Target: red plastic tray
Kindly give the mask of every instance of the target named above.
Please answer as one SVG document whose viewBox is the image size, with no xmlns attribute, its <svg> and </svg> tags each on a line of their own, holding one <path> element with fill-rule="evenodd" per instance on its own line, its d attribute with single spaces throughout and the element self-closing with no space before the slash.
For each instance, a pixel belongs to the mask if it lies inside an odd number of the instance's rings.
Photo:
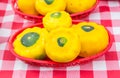
<svg viewBox="0 0 120 78">
<path fill-rule="evenodd" d="M 21 12 L 18 8 L 17 4 L 17 0 L 12 0 L 12 7 L 16 14 L 17 14 L 26 19 L 34 21 L 38 21 L 38 22 L 42 20 L 43 16 L 44 15 L 37 15 L 39 16 L 35 15 L 37 16 L 33 15 L 29 15 Z M 96 4 L 94 6 L 87 10 L 82 12 L 71 14 L 70 15 L 73 20 L 77 20 L 87 16 L 96 8 L 99 2 L 99 0 L 97 0 Z"/>
<path fill-rule="evenodd" d="M 113 40 L 113 37 L 110 32 L 106 29 L 108 31 L 109 37 L 109 43 L 107 47 L 101 52 L 95 55 L 89 57 L 83 58 L 79 58 L 81 57 L 76 58 L 74 61 L 67 63 L 58 63 L 54 62 L 49 59 L 42 60 L 38 60 L 27 58 L 20 56 L 14 52 L 13 47 L 13 43 L 16 38 L 16 36 L 24 30 L 24 29 L 29 28 L 35 27 L 39 27 L 43 28 L 43 27 L 42 23 L 37 23 L 39 24 L 33 24 L 35 25 L 28 26 L 19 30 L 10 37 L 9 42 L 9 48 L 11 53 L 18 58 L 27 63 L 38 66 L 52 66 L 56 67 L 65 66 L 72 66 L 78 64 L 85 63 L 94 59 L 98 57 L 99 57 L 107 52 L 109 52 L 107 51 L 111 48 Z M 79 20 L 77 20 L 72 23 L 76 24 L 79 23 Z"/>
</svg>

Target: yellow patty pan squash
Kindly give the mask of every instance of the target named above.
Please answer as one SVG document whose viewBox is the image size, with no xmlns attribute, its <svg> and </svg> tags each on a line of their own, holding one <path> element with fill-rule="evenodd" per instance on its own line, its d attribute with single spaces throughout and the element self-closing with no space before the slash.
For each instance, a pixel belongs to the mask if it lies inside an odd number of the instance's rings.
<svg viewBox="0 0 120 78">
<path fill-rule="evenodd" d="M 77 32 L 80 38 L 81 44 L 81 51 L 79 55 L 79 56 L 84 57 L 86 57 L 94 55 L 100 52 L 106 48 L 109 42 L 109 37 L 107 32 L 105 28 L 104 27 L 104 26 L 97 24 L 93 22 L 84 22 L 80 23 L 75 26 L 73 26 L 74 31 Z"/>
<path fill-rule="evenodd" d="M 81 47 L 79 40 L 78 35 L 76 34 L 68 28 L 60 28 L 56 29 L 50 32 L 46 41 L 46 42 L 45 48 L 47 56 L 52 60 L 56 62 L 63 63 L 69 62 L 73 60 L 79 55 Z"/>
<path fill-rule="evenodd" d="M 73 13 L 82 12 L 87 10 L 94 6 L 96 2 L 96 0 L 66 0 L 67 5 L 66 6 L 66 11 L 70 13 Z"/>
<path fill-rule="evenodd" d="M 18 35 L 15 40 L 13 44 L 14 48 L 14 50 L 18 55 L 29 58 L 38 59 L 44 59 L 46 55 L 45 52 L 45 41 L 48 34 L 47 30 L 43 28 L 35 27 L 31 28 L 28 28 L 24 30 L 24 31 L 19 34 Z"/>
<path fill-rule="evenodd" d="M 38 12 L 42 15 L 47 15 L 45 14 L 51 11 L 58 10 L 56 11 L 61 11 L 65 10 L 66 6 L 66 4 L 65 0 L 36 0 L 36 2 L 35 6 Z"/>
<path fill-rule="evenodd" d="M 17 1 L 18 7 L 20 10 L 21 11 L 26 14 L 34 15 L 38 15 L 39 14 L 36 10 L 35 8 L 35 4 L 36 0 L 28 0 L 30 1 L 26 0 L 19 0 Z"/>
<path fill-rule="evenodd" d="M 49 31 L 50 31 L 57 28 L 62 27 L 68 28 L 69 27 L 72 25 L 72 20 L 69 14 L 70 13 L 68 13 L 64 11 L 53 11 L 48 13 L 44 16 L 46 17 L 43 17 L 43 24 L 45 28 Z"/>
</svg>

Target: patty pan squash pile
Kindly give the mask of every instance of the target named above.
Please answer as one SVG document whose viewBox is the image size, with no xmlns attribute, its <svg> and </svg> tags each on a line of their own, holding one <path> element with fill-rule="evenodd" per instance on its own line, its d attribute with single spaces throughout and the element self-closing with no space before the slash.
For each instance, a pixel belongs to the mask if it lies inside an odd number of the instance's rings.
<svg viewBox="0 0 120 78">
<path fill-rule="evenodd" d="M 57 28 L 53 28 L 53 29 L 49 31 L 45 26 L 45 28 L 35 27 L 31 28 L 27 28 L 19 34 L 18 35 L 14 41 L 13 43 L 14 51 L 19 55 L 27 58 L 38 59 L 47 60 L 45 59 L 46 57 L 48 58 L 55 62 L 62 63 L 66 63 L 70 62 L 74 60 L 78 57 L 83 57 L 83 58 L 92 56 L 97 54 L 101 52 L 106 48 L 109 43 L 109 37 L 107 32 L 104 26 L 98 24 L 93 22 L 79 22 L 81 23 L 71 25 L 70 28 L 68 25 L 67 29 L 65 26 L 61 26 Z M 52 26 L 52 24 L 49 25 Z M 54 16 L 57 17 L 59 16 Z M 44 27 L 44 22 L 43 25 Z M 50 19 L 49 21 L 51 21 Z"/>
<path fill-rule="evenodd" d="M 27 14 L 32 15 L 36 15 L 40 14 L 41 15 L 45 15 L 49 12 L 57 10 L 55 11 L 65 11 L 72 14 L 75 13 L 82 12 L 86 11 L 91 8 L 96 4 L 97 0 L 28 0 L 30 1 L 26 0 L 18 0 L 17 2 L 19 10 L 24 13 Z"/>
<path fill-rule="evenodd" d="M 81 22 L 77 24 L 72 24 L 72 20 L 70 16 L 70 14 L 81 12 L 83 12 L 93 7 L 97 1 L 97 0 L 52 0 L 32 0 L 28 1 L 24 0 L 18 0 L 17 2 L 19 10 L 26 14 L 35 15 L 44 15 L 42 22 L 44 28 L 41 28 L 37 26 L 31 27 L 33 28 L 28 28 L 24 29 L 21 33 L 18 34 L 13 43 L 14 51 L 17 54 L 23 57 L 28 58 L 39 60 L 48 60 L 44 58 L 48 58 L 51 60 L 55 62 L 62 63 L 67 63 L 73 61 L 78 58 L 81 57 L 83 58 L 93 56 L 101 52 L 108 46 L 109 42 L 109 36 L 104 26 L 98 24 L 94 22 Z"/>
</svg>

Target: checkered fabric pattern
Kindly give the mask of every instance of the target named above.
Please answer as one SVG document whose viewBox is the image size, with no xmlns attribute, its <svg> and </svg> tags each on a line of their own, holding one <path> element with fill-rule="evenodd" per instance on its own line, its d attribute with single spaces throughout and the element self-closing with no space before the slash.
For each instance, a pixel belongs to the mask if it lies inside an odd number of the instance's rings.
<svg viewBox="0 0 120 78">
<path fill-rule="evenodd" d="M 34 23 L 34 21 L 29 21 L 20 17 L 20 16 L 14 13 L 11 6 L 11 1 L 9 0 L 0 0 L 0 78 L 120 78 L 120 0 L 101 0 L 98 6 L 97 7 L 89 16 L 79 20 L 89 21 L 93 21 L 103 25 L 111 32 L 114 37 L 114 41 L 112 46 L 110 50 L 104 55 L 84 64 L 77 65 L 73 66 L 63 67 L 39 67 L 30 65 L 25 63 L 18 59 L 10 53 L 8 46 L 8 40 L 11 34 L 12 34 L 19 29 L 26 26 L 30 25 Z"/>
</svg>

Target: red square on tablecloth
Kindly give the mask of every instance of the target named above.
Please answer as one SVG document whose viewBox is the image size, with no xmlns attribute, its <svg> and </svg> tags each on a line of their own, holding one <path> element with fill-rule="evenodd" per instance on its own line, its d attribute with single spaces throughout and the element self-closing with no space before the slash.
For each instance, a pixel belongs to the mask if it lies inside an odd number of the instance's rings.
<svg viewBox="0 0 120 78">
<path fill-rule="evenodd" d="M 120 78 L 120 70 L 112 70 L 107 72 L 108 76 L 108 78 Z"/>
<path fill-rule="evenodd" d="M 107 12 L 108 11 L 109 13 L 110 9 L 108 6 L 100 6 L 100 12 Z"/>
<path fill-rule="evenodd" d="M 0 10 L 0 16 L 4 16 L 5 14 L 5 10 Z"/>
<path fill-rule="evenodd" d="M 0 2 L 8 3 L 9 0 L 1 0 Z"/>
<path fill-rule="evenodd" d="M 39 70 L 27 70 L 26 73 L 26 78 L 39 78 Z"/>
<path fill-rule="evenodd" d="M 64 71 L 60 70 L 60 71 L 58 70 L 54 70 L 53 73 L 53 78 L 66 78 L 66 71 L 62 70 Z"/>
<path fill-rule="evenodd" d="M 94 78 L 93 73 L 93 71 L 80 71 L 80 78 Z"/>
<path fill-rule="evenodd" d="M 101 20 L 101 24 L 106 27 L 111 27 L 112 25 L 112 21 L 110 20 Z"/>
<path fill-rule="evenodd" d="M 107 52 L 105 55 L 105 59 L 108 60 L 118 60 L 117 53 L 115 52 Z"/>
<path fill-rule="evenodd" d="M 12 78 L 13 71 L 6 70 L 2 70 L 1 72 L 0 70 L 0 78 Z"/>
<path fill-rule="evenodd" d="M 6 50 L 4 52 L 3 60 L 15 60 L 15 57 L 10 51 Z"/>
<path fill-rule="evenodd" d="M 12 27 L 12 29 L 18 29 L 22 28 L 23 24 L 24 23 L 21 23 L 13 22 Z"/>
</svg>

